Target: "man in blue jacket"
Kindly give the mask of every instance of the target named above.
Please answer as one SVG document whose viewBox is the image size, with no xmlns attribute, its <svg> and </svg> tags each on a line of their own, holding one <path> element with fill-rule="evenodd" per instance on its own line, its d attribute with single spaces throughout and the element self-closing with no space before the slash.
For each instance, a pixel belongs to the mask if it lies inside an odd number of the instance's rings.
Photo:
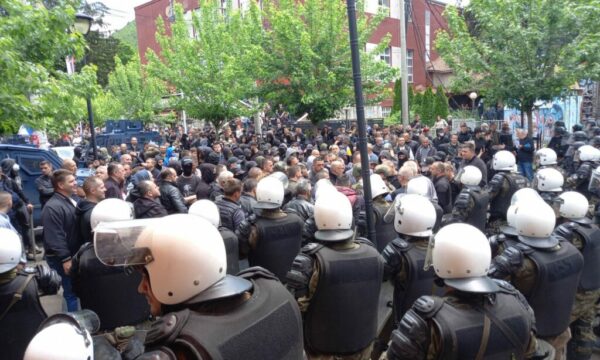
<svg viewBox="0 0 600 360">
<path fill-rule="evenodd" d="M 533 178 L 533 168 L 532 166 L 534 154 L 535 149 L 533 141 L 528 135 L 528 131 L 524 129 L 519 129 L 521 130 L 517 130 L 517 135 L 519 139 L 519 144 L 517 148 L 517 164 L 519 172 L 524 176 L 531 182 Z"/>
</svg>

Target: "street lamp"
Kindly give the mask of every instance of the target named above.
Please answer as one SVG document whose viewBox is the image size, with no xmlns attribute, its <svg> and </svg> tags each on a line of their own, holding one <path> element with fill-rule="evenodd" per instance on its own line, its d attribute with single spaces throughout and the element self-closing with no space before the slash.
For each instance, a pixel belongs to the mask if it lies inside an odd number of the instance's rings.
<svg viewBox="0 0 600 360">
<path fill-rule="evenodd" d="M 476 118 L 475 113 L 475 100 L 477 99 L 478 95 L 476 92 L 472 92 L 468 95 L 472 102 L 472 109 L 474 118 Z"/>
<path fill-rule="evenodd" d="M 90 130 L 90 145 L 92 148 L 93 160 L 97 159 L 96 139 L 95 132 L 94 119 L 92 105 L 89 93 L 86 97 L 87 110 L 88 114 L 88 122 Z M 76 14 L 76 20 L 73 27 L 75 31 L 85 36 L 89 33 L 92 23 L 93 19 L 91 16 L 84 14 Z M 87 54 L 85 54 L 83 60 L 83 65 L 87 65 Z"/>
</svg>

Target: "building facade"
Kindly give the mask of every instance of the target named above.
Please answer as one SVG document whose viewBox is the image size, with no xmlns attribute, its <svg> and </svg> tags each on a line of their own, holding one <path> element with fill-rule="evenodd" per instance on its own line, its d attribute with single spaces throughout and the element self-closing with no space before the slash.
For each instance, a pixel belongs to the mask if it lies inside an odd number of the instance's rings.
<svg viewBox="0 0 600 360">
<path fill-rule="evenodd" d="M 435 50 L 434 44 L 437 32 L 441 29 L 447 29 L 447 23 L 442 14 L 446 5 L 436 0 L 406 0 L 407 6 L 407 28 L 406 39 L 408 70 L 408 81 L 416 91 L 422 91 L 428 86 L 447 85 L 451 71 L 444 63 Z M 187 13 L 191 15 L 189 11 L 199 8 L 199 0 L 151 0 L 135 8 L 135 17 L 138 36 L 138 48 L 143 62 L 146 61 L 145 53 L 149 48 L 158 53 L 160 49 L 156 39 L 156 19 L 161 15 L 168 29 L 169 20 L 173 13 L 173 1 L 181 3 Z M 390 45 L 377 57 L 395 67 L 400 68 L 400 56 L 401 52 L 400 35 L 400 0 L 365 0 L 365 12 L 373 14 L 382 8 L 388 15 L 374 33 L 366 47 L 370 51 L 387 33 L 391 35 Z M 388 115 L 391 108 L 391 99 L 378 106 L 366 109 L 367 117 L 384 117 Z M 232 5 L 237 8 L 247 7 L 251 0 L 232 0 Z M 228 0 L 221 0 L 224 7 Z"/>
</svg>

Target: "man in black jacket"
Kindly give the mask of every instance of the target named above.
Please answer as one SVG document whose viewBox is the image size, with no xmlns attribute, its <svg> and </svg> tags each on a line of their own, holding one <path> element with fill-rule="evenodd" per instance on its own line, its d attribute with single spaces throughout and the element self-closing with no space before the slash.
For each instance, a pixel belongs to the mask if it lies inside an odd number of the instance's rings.
<svg viewBox="0 0 600 360">
<path fill-rule="evenodd" d="M 173 168 L 166 168 L 161 171 L 160 177 L 160 201 L 169 214 L 180 213 L 187 213 L 188 210 L 185 204 L 185 201 L 181 193 L 176 184 L 177 175 Z"/>
<path fill-rule="evenodd" d="M 86 178 L 83 184 L 83 190 L 86 196 L 77 204 L 76 209 L 77 214 L 80 238 L 81 238 L 81 243 L 93 242 L 92 228 L 90 222 L 91 213 L 96 204 L 105 198 L 106 189 L 102 180 L 97 177 L 94 176 Z"/>
<path fill-rule="evenodd" d="M 81 244 L 78 234 L 78 227 L 75 203 L 71 198 L 77 186 L 76 179 L 72 172 L 64 169 L 60 169 L 55 171 L 52 176 L 52 182 L 55 192 L 42 211 L 43 241 L 46 253 L 46 260 L 49 266 L 53 269 L 62 277 L 63 295 L 67 303 L 68 311 L 78 311 L 78 300 L 72 290 L 71 281 L 69 275 L 71 267 L 71 256 L 76 253 Z"/>
<path fill-rule="evenodd" d="M 443 210 L 444 214 L 448 214 L 452 212 L 452 208 L 453 204 L 452 199 L 452 192 L 451 188 L 450 183 L 446 175 L 444 163 L 440 162 L 434 162 L 430 168 L 433 182 L 438 198 L 438 203 Z"/>
<path fill-rule="evenodd" d="M 51 198 L 54 193 L 54 189 L 52 185 L 51 178 L 52 173 L 53 169 L 51 164 L 47 161 L 44 160 L 39 163 L 40 170 L 43 174 L 35 180 L 36 187 L 39 193 L 39 199 L 42 209 L 46 202 Z"/>
<path fill-rule="evenodd" d="M 242 185 L 240 181 L 234 178 L 232 178 L 225 181 L 223 185 L 224 196 L 215 202 L 215 203 L 219 209 L 221 220 L 221 225 L 234 232 L 246 218 L 245 214 L 239 202 L 242 190 Z"/>
<path fill-rule="evenodd" d="M 139 191 L 142 196 L 137 199 L 133 204 L 136 219 L 153 218 L 159 218 L 168 215 L 167 211 L 163 205 L 157 200 L 161 194 L 158 186 L 152 181 L 147 180 L 139 183 L 138 185 Z"/>
<path fill-rule="evenodd" d="M 460 165 L 459 172 L 465 167 L 469 165 L 475 166 L 480 170 L 482 174 L 482 178 L 481 182 L 478 186 L 483 186 L 487 184 L 487 167 L 485 163 L 476 155 L 475 150 L 475 146 L 472 142 L 468 142 L 461 145 L 460 152 L 460 157 L 463 159 Z"/>
<path fill-rule="evenodd" d="M 123 165 L 116 163 L 112 163 L 108 165 L 107 171 L 109 178 L 105 181 L 106 193 L 106 198 L 113 198 L 124 199 L 124 190 L 123 188 L 125 180 L 125 175 Z"/>
</svg>

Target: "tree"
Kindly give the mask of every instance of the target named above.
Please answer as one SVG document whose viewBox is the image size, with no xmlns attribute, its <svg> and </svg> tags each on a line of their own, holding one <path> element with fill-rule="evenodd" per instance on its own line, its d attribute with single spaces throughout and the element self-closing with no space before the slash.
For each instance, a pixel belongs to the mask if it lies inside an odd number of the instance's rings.
<svg viewBox="0 0 600 360">
<path fill-rule="evenodd" d="M 433 125 L 435 121 L 435 108 L 434 110 L 435 102 L 435 95 L 434 95 L 431 87 L 427 87 L 426 91 L 422 94 L 422 100 L 420 106 L 421 113 L 420 113 L 423 124 L 429 125 Z"/>
<path fill-rule="evenodd" d="M 517 108 L 528 115 L 528 128 L 532 129 L 532 109 L 536 100 L 549 100 L 561 95 L 564 90 L 582 78 L 598 78 L 600 74 L 600 23 L 600 0 L 580 1 L 566 0 L 474 0 L 461 12 L 453 6 L 447 6 L 445 16 L 448 21 L 448 31 L 437 35 L 436 48 L 455 73 L 456 79 L 453 85 L 455 90 L 464 91 L 476 89 L 489 100 L 502 101 L 509 106 Z"/>
<path fill-rule="evenodd" d="M 138 50 L 138 43 L 136 25 L 135 21 L 130 21 L 126 26 L 119 30 L 115 31 L 111 36 L 118 39 L 123 43 L 130 46 L 136 54 Z"/>
<path fill-rule="evenodd" d="M 434 107 L 434 120 L 436 120 L 436 117 L 439 116 L 444 119 L 446 119 L 449 113 L 448 98 L 447 98 L 441 85 L 436 89 Z"/>
<path fill-rule="evenodd" d="M 354 103 L 353 81 L 346 9 L 344 1 L 301 0 L 268 0 L 263 2 L 263 12 L 265 27 L 265 39 L 262 43 L 264 50 L 264 64 L 259 75 L 258 89 L 261 97 L 276 104 L 283 104 L 293 115 L 300 116 L 307 112 L 314 123 L 334 116 L 334 112 Z M 386 36 L 376 48 L 369 52 L 361 51 L 361 66 L 364 95 L 368 103 L 376 103 L 390 95 L 387 87 L 396 75 L 396 70 L 374 56 L 382 51 L 388 46 L 389 36 Z M 372 17 L 365 16 L 363 2 L 359 1 L 357 5 L 358 12 L 359 48 L 365 49 L 367 41 L 385 16 L 382 12 Z"/>
<path fill-rule="evenodd" d="M 113 73 L 109 75 L 108 91 L 121 106 L 110 105 L 109 103 L 113 117 L 140 120 L 147 122 L 155 120 L 157 113 L 160 109 L 159 105 L 162 97 L 166 92 L 166 87 L 163 82 L 145 73 L 138 57 L 131 61 L 125 65 L 121 62 L 120 57 L 115 58 L 116 67 Z"/>
<path fill-rule="evenodd" d="M 263 30 L 263 25 L 258 7 L 254 1 L 243 15 L 238 11 L 232 10 L 230 3 L 223 12 L 219 1 L 209 0 L 203 2 L 201 8 L 192 13 L 192 29 L 184 17 L 183 8 L 179 5 L 175 6 L 175 21 L 170 24 L 170 35 L 160 17 L 158 20 L 158 32 L 157 39 L 161 48 L 161 57 L 151 51 L 147 55 L 149 62 L 149 73 L 167 83 L 185 96 L 174 98 L 174 106 L 179 110 L 185 110 L 191 118 L 208 120 L 218 128 L 226 120 L 239 115 L 251 114 L 255 111 L 244 106 L 239 100 L 249 99 L 255 95 L 257 68 L 264 56 L 261 46 Z"/>
<path fill-rule="evenodd" d="M 87 55 L 87 59 L 88 63 L 96 65 L 97 69 L 97 73 L 98 83 L 104 87 L 108 86 L 108 78 L 110 73 L 116 68 L 115 57 L 119 57 L 123 63 L 127 63 L 132 59 L 137 57 L 135 50 L 117 38 L 113 37 L 106 37 L 106 35 L 97 31 L 91 31 L 86 37 L 89 48 Z"/>
<path fill-rule="evenodd" d="M 64 78 L 63 73 L 54 69 L 55 62 L 69 54 L 82 55 L 84 42 L 81 34 L 66 31 L 71 28 L 75 19 L 75 11 L 78 1 L 72 0 L 56 0 L 47 7 L 36 1 L 6 0 L 1 2 L 0 21 L 0 32 L 2 36 L 0 42 L 0 75 L 0 122 L 5 130 L 15 129 L 21 124 L 25 123 L 35 128 L 42 128 L 52 104 L 42 99 L 46 94 L 58 91 L 70 83 Z"/>
</svg>

